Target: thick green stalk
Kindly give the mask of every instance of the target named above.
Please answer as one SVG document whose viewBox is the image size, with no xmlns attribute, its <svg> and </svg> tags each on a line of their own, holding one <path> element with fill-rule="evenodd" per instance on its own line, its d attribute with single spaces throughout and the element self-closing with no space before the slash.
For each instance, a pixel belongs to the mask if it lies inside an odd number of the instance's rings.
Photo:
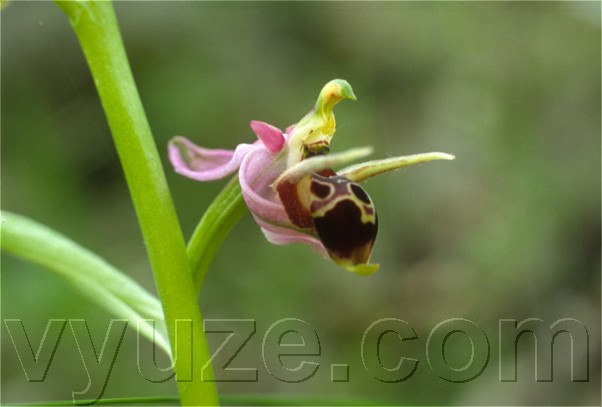
<svg viewBox="0 0 602 407">
<path fill-rule="evenodd" d="M 194 375 L 190 381 L 178 381 L 181 403 L 187 405 L 218 405 L 217 392 L 211 369 L 202 369 L 210 357 L 185 246 L 156 146 L 131 72 L 111 1 L 80 1 L 55 2 L 69 17 L 89 65 L 102 103 L 125 174 L 149 256 L 166 321 L 173 354 L 176 358 L 175 371 L 179 378 L 186 378 L 192 357 Z M 178 319 L 190 320 L 192 324 L 192 349 L 177 353 L 175 348 L 176 340 L 175 324 Z M 200 377 L 203 370 L 204 380 Z"/>
</svg>

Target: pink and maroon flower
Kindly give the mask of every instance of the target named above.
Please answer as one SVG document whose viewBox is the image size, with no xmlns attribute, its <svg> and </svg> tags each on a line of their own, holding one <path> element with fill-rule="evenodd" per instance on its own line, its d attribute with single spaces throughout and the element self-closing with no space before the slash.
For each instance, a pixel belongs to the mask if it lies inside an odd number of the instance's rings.
<svg viewBox="0 0 602 407">
<path fill-rule="evenodd" d="M 359 183 L 367 178 L 405 166 L 440 159 L 454 159 L 452 155 L 441 153 L 427 153 L 366 162 L 336 172 L 331 169 L 370 154 L 371 148 L 358 148 L 335 154 L 329 154 L 331 139 L 335 131 L 334 105 L 344 99 L 356 100 L 351 87 L 345 80 L 335 79 L 324 86 L 313 109 L 296 124 L 283 131 L 264 122 L 251 121 L 250 126 L 259 139 L 251 144 L 240 144 L 233 150 L 208 149 L 197 146 L 184 137 L 178 136 L 169 142 L 169 158 L 176 172 L 198 181 L 209 181 L 223 178 L 238 170 L 243 197 L 254 218 L 261 228 L 268 241 L 281 245 L 300 242 L 307 244 L 349 271 L 365 275 L 375 272 L 379 266 L 369 262 L 378 227 L 377 216 L 372 200 Z"/>
</svg>

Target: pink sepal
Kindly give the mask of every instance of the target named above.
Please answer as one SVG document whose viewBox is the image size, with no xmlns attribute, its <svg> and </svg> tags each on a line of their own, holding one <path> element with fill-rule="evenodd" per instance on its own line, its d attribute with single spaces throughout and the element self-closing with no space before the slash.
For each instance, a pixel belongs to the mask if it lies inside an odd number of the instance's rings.
<svg viewBox="0 0 602 407">
<path fill-rule="evenodd" d="M 200 181 L 207 181 L 221 179 L 235 172 L 239 167 L 245 155 L 257 147 L 249 144 L 239 144 L 234 151 L 230 150 L 214 149 L 208 149 L 197 146 L 184 137 L 178 136 L 169 142 L 168 151 L 170 160 L 176 172 L 189 178 Z"/>
</svg>

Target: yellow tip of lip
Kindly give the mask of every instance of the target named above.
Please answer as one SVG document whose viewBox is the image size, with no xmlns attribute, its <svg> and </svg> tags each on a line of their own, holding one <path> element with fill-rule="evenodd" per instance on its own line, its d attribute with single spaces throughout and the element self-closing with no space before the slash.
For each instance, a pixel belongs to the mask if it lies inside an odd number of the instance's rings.
<svg viewBox="0 0 602 407">
<path fill-rule="evenodd" d="M 349 271 L 359 275 L 365 276 L 370 275 L 376 272 L 379 268 L 379 264 L 371 264 L 345 265 L 341 264 L 342 267 Z"/>
</svg>

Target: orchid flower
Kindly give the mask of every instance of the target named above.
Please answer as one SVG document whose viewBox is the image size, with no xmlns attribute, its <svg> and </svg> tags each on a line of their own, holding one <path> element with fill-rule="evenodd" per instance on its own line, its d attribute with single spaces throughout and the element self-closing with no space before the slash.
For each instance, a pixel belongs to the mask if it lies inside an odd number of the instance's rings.
<svg viewBox="0 0 602 407">
<path fill-rule="evenodd" d="M 233 150 L 209 149 L 197 146 L 184 137 L 177 136 L 169 142 L 169 158 L 176 172 L 197 181 L 209 181 L 223 178 L 238 170 L 243 198 L 268 241 L 275 244 L 305 243 L 347 270 L 364 275 L 370 274 L 378 270 L 378 264 L 369 263 L 378 228 L 377 216 L 372 199 L 358 183 L 371 177 L 406 166 L 434 160 L 452 160 L 454 156 L 443 153 L 426 153 L 365 162 L 334 172 L 334 168 L 371 154 L 371 147 L 357 148 L 339 153 L 329 154 L 330 142 L 336 127 L 333 107 L 343 99 L 357 100 L 351 87 L 345 80 L 335 79 L 324 86 L 314 107 L 296 124 L 283 131 L 265 122 L 251 120 L 250 127 L 259 139 L 251 144 L 240 144 Z"/>
</svg>

